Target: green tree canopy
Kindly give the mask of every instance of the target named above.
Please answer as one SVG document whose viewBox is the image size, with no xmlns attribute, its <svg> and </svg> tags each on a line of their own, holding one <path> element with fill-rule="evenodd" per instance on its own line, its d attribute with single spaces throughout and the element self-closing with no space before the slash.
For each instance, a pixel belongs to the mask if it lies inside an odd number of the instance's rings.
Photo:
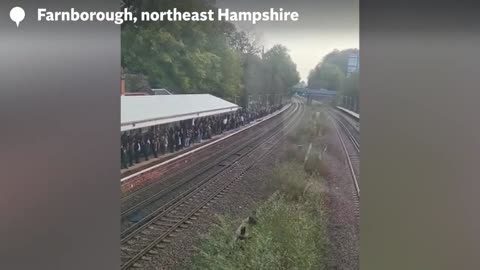
<svg viewBox="0 0 480 270">
<path fill-rule="evenodd" d="M 277 95 L 287 95 L 292 87 L 299 82 L 300 78 L 299 74 L 296 68 L 296 64 L 292 60 L 290 56 L 286 47 L 282 45 L 275 45 L 269 50 L 264 54 L 265 69 L 267 81 L 266 86 L 266 90 L 275 97 Z"/>
<path fill-rule="evenodd" d="M 324 57 L 321 63 L 317 64 L 315 68 L 310 71 L 308 79 L 308 88 L 313 89 L 319 89 L 324 88 L 330 90 L 334 90 L 338 91 L 340 95 L 359 96 L 359 73 L 353 73 L 346 77 L 347 72 L 348 60 L 350 54 L 354 53 L 358 53 L 358 49 L 347 49 L 341 51 L 335 50 Z"/>
<path fill-rule="evenodd" d="M 358 49 L 355 49 L 351 48 L 353 49 L 349 49 L 338 51 L 340 50 L 335 50 L 325 56 L 322 62 L 326 64 L 330 64 L 335 65 L 345 74 L 347 74 L 347 70 L 348 60 L 349 55 L 353 53 L 358 53 Z"/>
<path fill-rule="evenodd" d="M 359 96 L 359 73 L 357 72 L 355 72 L 349 75 L 345 80 L 342 90 L 342 95 L 349 96 Z"/>
<path fill-rule="evenodd" d="M 122 66 L 128 74 L 143 74 L 152 88 L 167 88 L 177 93 L 210 93 L 229 100 L 240 100 L 245 103 L 248 95 L 258 95 L 268 93 L 274 96 L 285 94 L 299 79 L 298 72 L 285 47 L 280 45 L 275 46 L 262 56 L 262 49 L 249 39 L 248 34 L 242 31 L 237 31 L 234 25 L 228 22 L 151 22 L 127 23 L 122 26 L 121 40 L 122 44 Z M 202 11 L 214 8 L 214 1 L 204 0 L 175 1 L 171 0 L 124 0 L 124 7 L 138 14 L 143 11 L 156 11 L 169 9 L 174 7 L 182 11 Z"/>
<path fill-rule="evenodd" d="M 340 90 L 342 86 L 343 80 L 345 79 L 345 75 L 338 66 L 333 64 L 327 63 L 321 63 L 314 68 L 310 73 L 308 79 L 308 87 L 312 89 L 319 89 L 324 88 L 330 90 Z"/>
</svg>

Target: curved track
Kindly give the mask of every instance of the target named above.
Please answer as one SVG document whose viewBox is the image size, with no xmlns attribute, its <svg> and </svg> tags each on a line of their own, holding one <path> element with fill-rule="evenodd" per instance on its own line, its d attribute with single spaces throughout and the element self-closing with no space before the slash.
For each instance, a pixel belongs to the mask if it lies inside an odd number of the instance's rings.
<svg viewBox="0 0 480 270">
<path fill-rule="evenodd" d="M 343 151 L 345 155 L 345 159 L 352 179 L 355 190 L 354 200 L 357 218 L 359 215 L 360 188 L 359 184 L 360 180 L 360 145 L 359 140 L 360 134 L 358 129 L 352 125 L 349 121 L 344 118 L 345 116 L 334 111 L 329 111 L 328 113 L 330 116 L 330 120 L 334 126 L 342 147 Z"/>
<path fill-rule="evenodd" d="M 342 128 L 348 137 L 348 138 L 352 143 L 358 153 L 360 153 L 360 145 L 359 141 L 360 137 L 360 133 L 359 129 L 355 126 L 347 119 L 346 120 L 346 115 L 337 111 L 333 111 L 331 115 L 332 115 L 337 122 Z"/>
<path fill-rule="evenodd" d="M 122 210 L 122 219 L 127 220 L 129 215 L 145 207 L 150 209 L 147 215 L 125 229 L 122 233 L 121 252 L 122 269 L 127 269 L 132 266 L 139 266 L 139 260 L 150 260 L 149 254 L 156 254 L 155 248 L 163 248 L 175 231 L 188 225 L 205 208 L 216 198 L 220 197 L 257 162 L 270 152 L 279 140 L 293 127 L 297 124 L 304 111 L 303 103 L 296 102 L 286 114 L 261 129 L 262 131 L 246 138 L 244 143 L 230 149 L 213 161 L 209 161 L 206 167 L 186 180 L 176 183 L 157 193 L 150 194 Z M 161 207 L 155 204 L 160 201 Z"/>
<path fill-rule="evenodd" d="M 125 237 L 151 218 L 157 213 L 159 209 L 169 203 L 183 191 L 194 186 L 200 182 L 207 181 L 227 169 L 249 151 L 259 145 L 262 137 L 271 132 L 276 128 L 280 128 L 283 122 L 280 118 L 284 117 L 288 118 L 295 110 L 295 104 L 291 109 L 287 110 L 284 115 L 279 115 L 280 119 L 276 118 L 262 125 L 260 129 L 251 130 L 247 133 L 242 133 L 242 137 L 220 146 L 216 145 L 212 150 L 210 157 L 193 165 L 188 168 L 182 169 L 154 184 L 149 185 L 123 198 L 121 206 L 121 238 Z"/>
</svg>

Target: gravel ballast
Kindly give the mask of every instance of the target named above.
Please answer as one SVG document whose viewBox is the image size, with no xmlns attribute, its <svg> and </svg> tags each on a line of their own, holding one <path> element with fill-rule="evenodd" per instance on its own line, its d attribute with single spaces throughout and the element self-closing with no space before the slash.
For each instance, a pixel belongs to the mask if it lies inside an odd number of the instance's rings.
<svg viewBox="0 0 480 270">
<path fill-rule="evenodd" d="M 285 157 L 287 140 L 282 139 L 267 156 L 257 163 L 221 197 L 215 200 L 186 227 L 176 232 L 170 243 L 164 243 L 164 249 L 154 249 L 159 254 L 149 255 L 150 260 L 140 260 L 142 267 L 138 269 L 190 269 L 191 259 L 196 252 L 195 247 L 199 245 L 201 239 L 200 235 L 206 234 L 211 231 L 218 220 L 216 215 L 222 215 L 232 217 L 240 224 L 241 220 L 254 212 L 258 205 L 268 199 L 274 191 L 268 181 L 271 177 L 275 168 Z M 329 174 L 326 178 L 326 203 L 328 218 L 329 249 L 328 256 L 329 269 L 359 269 L 359 221 L 358 204 L 355 199 L 355 189 L 342 153 L 342 147 L 334 128 L 321 139 L 321 145 L 328 145 L 327 151 L 323 156 L 323 161 L 329 166 Z"/>
<path fill-rule="evenodd" d="M 192 224 L 176 233 L 175 239 L 170 243 L 165 244 L 165 248 L 158 250 L 159 254 L 152 257 L 152 261 L 142 261 L 142 269 L 188 269 L 190 264 L 191 259 L 195 252 L 195 247 L 199 246 L 200 236 L 209 232 L 218 220 L 216 215 L 224 215 L 232 217 L 238 220 L 239 225 L 241 220 L 251 214 L 259 203 L 265 201 L 272 192 L 269 187 L 267 181 L 272 172 L 279 157 L 281 151 L 274 150 L 268 155 L 249 170 L 225 195 L 211 203 L 211 205 L 192 222 Z"/>
<path fill-rule="evenodd" d="M 359 269 L 359 238 L 360 234 L 359 219 L 359 208 L 358 201 L 355 199 L 356 193 L 352 178 L 344 158 L 339 153 L 343 152 L 341 143 L 335 131 L 332 126 L 332 131 L 325 136 L 324 140 L 329 145 L 329 149 L 324 157 L 324 161 L 330 169 L 330 174 L 326 180 L 329 192 L 327 193 L 328 209 L 328 228 L 331 247 L 330 248 L 329 257 L 331 269 L 340 269 L 344 270 L 351 269 Z M 350 142 L 345 141 L 347 149 L 351 148 Z"/>
</svg>

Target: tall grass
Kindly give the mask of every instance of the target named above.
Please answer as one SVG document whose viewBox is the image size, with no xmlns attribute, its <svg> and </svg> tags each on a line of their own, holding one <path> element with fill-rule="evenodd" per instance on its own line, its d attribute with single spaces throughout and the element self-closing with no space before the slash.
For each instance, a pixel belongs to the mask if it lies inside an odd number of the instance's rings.
<svg viewBox="0 0 480 270">
<path fill-rule="evenodd" d="M 327 236 L 323 210 L 323 184 L 320 178 L 307 175 L 300 163 L 286 163 L 277 168 L 272 180 L 272 184 L 277 184 L 280 192 L 259 207 L 256 212 L 256 225 L 249 226 L 247 230 L 249 237 L 245 240 L 237 240 L 233 232 L 236 230 L 234 221 L 228 218 L 219 218 L 219 223 L 213 232 L 204 237 L 197 254 L 193 260 L 192 269 L 276 269 L 326 269 Z"/>
<path fill-rule="evenodd" d="M 315 152 L 310 155 L 308 159 L 305 163 L 304 165 L 304 169 L 307 174 L 312 175 L 324 177 L 326 177 L 330 174 L 330 170 L 324 161 L 320 159 L 319 154 L 318 152 Z"/>
<path fill-rule="evenodd" d="M 326 227 L 319 217 L 313 212 L 307 204 L 293 203 L 284 196 L 280 195 L 274 199 L 269 201 L 259 208 L 257 212 L 257 225 L 250 227 L 249 238 L 245 240 L 237 240 L 231 235 L 235 227 L 232 222 L 222 218 L 220 224 L 210 235 L 206 236 L 193 260 L 192 269 L 249 269 L 253 270 L 262 269 L 268 270 L 289 269 L 316 269 L 326 269 Z"/>
<path fill-rule="evenodd" d="M 328 238 L 326 230 L 326 218 L 324 212 L 324 200 L 325 186 L 322 178 L 328 176 L 328 168 L 318 156 L 319 150 L 312 150 L 307 162 L 304 164 L 305 153 L 311 141 L 329 132 L 329 126 L 326 122 L 326 116 L 322 113 L 315 119 L 311 114 L 306 118 L 297 132 L 287 138 L 287 161 L 275 168 L 269 183 L 273 190 L 278 190 L 273 197 L 259 206 L 255 215 L 256 223 L 247 227 L 247 237 L 240 240 L 236 233 L 238 222 L 228 217 L 220 217 L 215 229 L 209 235 L 204 235 L 191 264 L 191 269 L 222 270 L 285 270 L 295 269 L 316 270 L 327 269 L 327 254 Z M 313 148 L 322 148 L 317 145 Z"/>
<path fill-rule="evenodd" d="M 287 199 L 294 201 L 298 201 L 302 196 L 306 189 L 308 185 L 308 177 L 302 167 L 301 163 L 289 162 L 290 163 L 285 163 L 279 166 L 275 171 L 272 178 L 271 185 L 276 186 L 278 190 L 284 194 Z"/>
</svg>

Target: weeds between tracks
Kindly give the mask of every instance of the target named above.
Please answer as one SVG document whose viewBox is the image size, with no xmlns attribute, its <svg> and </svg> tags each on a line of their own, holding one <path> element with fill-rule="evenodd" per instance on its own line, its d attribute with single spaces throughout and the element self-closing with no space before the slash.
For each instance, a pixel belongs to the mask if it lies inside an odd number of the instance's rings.
<svg viewBox="0 0 480 270">
<path fill-rule="evenodd" d="M 310 116 L 317 111 L 311 108 L 295 133 L 286 140 L 286 149 L 287 157 L 274 171 L 270 178 L 270 184 L 276 191 L 269 200 L 261 204 L 256 210 L 255 214 L 249 219 L 254 221 L 246 228 L 246 232 L 239 237 L 235 224 L 239 224 L 233 217 L 219 217 L 219 222 L 214 230 L 209 234 L 204 236 L 192 263 L 192 269 L 327 269 L 328 238 L 325 209 L 325 187 L 324 178 L 329 174 L 328 169 L 321 159 L 321 153 L 325 148 L 317 139 L 330 131 L 323 114 L 315 120 Z M 305 160 L 306 146 L 310 143 L 314 145 L 306 162 Z"/>
</svg>

